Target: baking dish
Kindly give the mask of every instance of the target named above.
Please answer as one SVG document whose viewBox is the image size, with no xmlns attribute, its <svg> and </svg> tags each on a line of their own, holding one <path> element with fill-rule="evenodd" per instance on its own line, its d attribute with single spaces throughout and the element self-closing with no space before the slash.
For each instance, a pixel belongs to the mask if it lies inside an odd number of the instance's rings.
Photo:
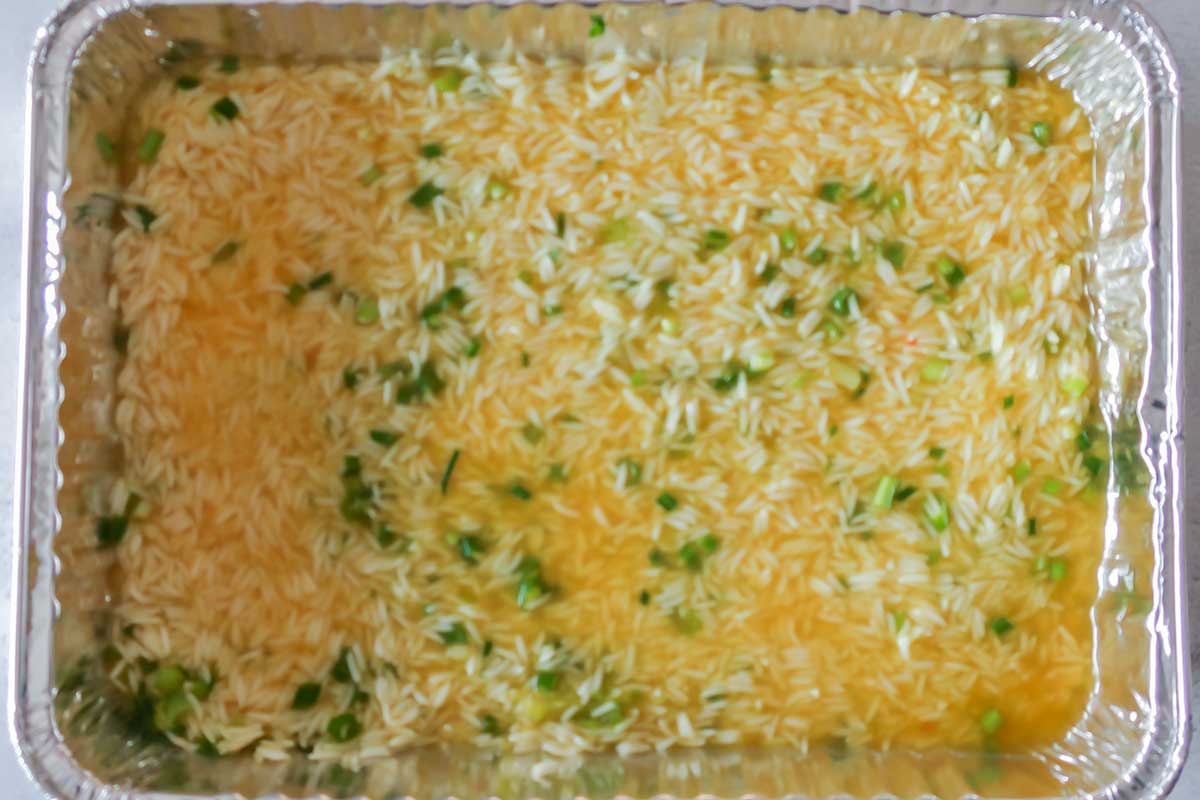
<svg viewBox="0 0 1200 800">
<path fill-rule="evenodd" d="M 1116 2 L 929 2 L 633 5 L 605 7 L 614 41 L 590 44 L 576 33 L 592 10 L 579 6 L 242 4 L 115 3 L 97 0 L 72 4 L 50 23 L 39 42 L 32 70 L 21 429 L 15 548 L 13 731 L 32 778 L 55 796 L 140 797 L 157 790 L 254 796 L 273 792 L 428 796 L 798 795 L 807 796 L 1042 796 L 1161 797 L 1171 785 L 1186 750 L 1187 705 L 1182 584 L 1179 426 L 1178 86 L 1161 35 L 1136 7 Z M 598 755 L 568 770 L 544 770 L 533 761 L 430 748 L 355 768 L 206 760 L 125 741 L 105 704 L 80 702 L 77 690 L 98 668 L 86 659 L 103 619 L 107 575 L 104 558 L 58 560 L 55 550 L 92 531 L 88 491 L 114 474 L 121 457 L 110 420 L 117 359 L 106 271 L 110 230 L 88 224 L 87 214 L 120 194 L 119 180 L 90 145 L 99 129 L 117 130 L 146 82 L 194 58 L 218 52 L 268 60 L 373 59 L 386 48 L 421 48 L 449 35 L 484 55 L 509 41 L 525 52 L 587 58 L 617 44 L 663 56 L 749 61 L 766 53 L 791 64 L 1002 68 L 1012 61 L 1042 70 L 1074 92 L 1096 135 L 1092 218 L 1096 239 L 1089 285 L 1105 382 L 1100 399 L 1111 429 L 1128 436 L 1148 475 L 1142 498 L 1109 495 L 1109 521 L 1094 610 L 1096 686 L 1086 715 L 1062 742 L 1044 752 L 1000 759 L 976 753 L 708 750 L 622 760 Z"/>
</svg>

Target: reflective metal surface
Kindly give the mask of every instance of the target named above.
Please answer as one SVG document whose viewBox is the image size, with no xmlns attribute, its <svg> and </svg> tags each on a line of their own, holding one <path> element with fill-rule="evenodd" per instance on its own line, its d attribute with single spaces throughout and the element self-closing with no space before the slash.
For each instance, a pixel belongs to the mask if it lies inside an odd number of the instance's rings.
<svg viewBox="0 0 1200 800">
<path fill-rule="evenodd" d="M 1156 619 L 1155 635 L 1161 638 L 1171 652 L 1161 656 L 1164 660 L 1159 665 L 1164 667 L 1159 679 L 1169 684 L 1173 676 L 1178 676 L 1181 662 L 1178 652 L 1174 650 L 1180 640 L 1176 635 L 1181 621 L 1170 608 L 1170 601 L 1177 587 L 1172 581 L 1178 576 L 1170 562 L 1171 549 L 1178 543 L 1178 539 L 1170 535 L 1171 526 L 1180 522 L 1172 516 L 1172 492 L 1182 492 L 1184 488 L 1169 481 L 1158 486 L 1161 493 L 1158 499 L 1160 509 L 1166 512 L 1163 518 L 1169 536 L 1162 542 L 1163 549 L 1159 552 L 1168 556 L 1162 597 L 1165 602 L 1160 605 L 1161 616 Z M 1163 286 L 1156 283 L 1164 276 L 1160 271 L 1159 278 L 1151 280 L 1155 300 L 1156 314 L 1166 313 L 1161 319 L 1153 314 L 1154 320 L 1147 332 L 1147 338 L 1153 342 L 1153 350 L 1159 359 L 1165 358 L 1165 362 L 1159 365 L 1158 370 L 1169 368 L 1172 358 L 1178 358 L 1177 348 L 1181 348 L 1182 344 L 1174 335 L 1173 322 L 1171 318 L 1172 306 L 1179 298 L 1171 293 L 1179 289 L 1169 282 Z M 1146 187 L 1147 199 L 1161 209 L 1164 203 L 1169 210 L 1174 189 L 1170 173 L 1173 167 L 1170 161 L 1174 141 L 1171 128 L 1171 114 L 1159 119 L 1160 124 L 1157 128 L 1153 125 L 1146 135 L 1150 138 L 1147 170 L 1166 169 L 1167 181 L 1159 183 L 1153 181 Z M 1172 403 L 1174 376 L 1159 372 L 1150 377 L 1156 399 L 1163 399 L 1167 407 L 1161 416 L 1157 416 L 1148 423 L 1152 433 L 1166 434 L 1166 440 L 1153 440 L 1147 444 L 1154 448 L 1155 457 L 1165 460 L 1159 465 L 1163 470 L 1162 475 L 1169 477 L 1175 468 L 1169 463 L 1175 443 L 1169 434 L 1175 424 L 1175 415 L 1178 410 Z M 1106 792 L 1098 796 L 1118 798 L 1142 798 L 1159 797 L 1169 778 L 1175 771 L 1179 754 L 1172 751 L 1168 742 L 1159 743 L 1152 769 L 1148 769 L 1145 762 L 1138 779 L 1142 783 L 1111 793 Z M 1011 10 L 1030 13 L 1052 9 L 1080 8 L 1088 4 L 1065 2 L 1040 2 L 1036 0 L 1014 0 L 1010 2 L 945 3 L 916 1 L 910 5 L 925 11 L 938 9 L 949 5 L 961 10 L 966 10 L 970 7 L 989 10 Z M 56 214 L 59 209 L 53 208 L 45 220 L 51 227 L 39 225 L 34 229 L 33 250 L 31 263 L 40 269 L 48 263 L 40 257 L 44 249 L 54 254 Z M 49 761 L 44 761 L 39 765 L 42 769 L 56 772 L 61 790 L 69 792 L 76 786 L 82 787 L 77 781 L 84 780 L 84 776 L 70 773 L 70 766 L 52 754 Z M 1165 235 L 1167 239 L 1165 250 L 1159 250 L 1160 261 L 1168 266 L 1176 256 L 1172 251 L 1171 233 L 1177 221 L 1168 214 L 1165 218 L 1160 216 L 1157 222 L 1167 230 L 1159 229 L 1148 233 L 1149 240 Z M 41 516 L 43 526 L 48 516 L 53 517 L 53 488 L 40 485 L 31 506 L 26 509 Z M 42 608 L 43 615 L 37 617 L 37 628 L 27 632 L 35 648 L 46 646 L 44 656 L 49 657 L 49 634 L 42 628 L 48 624 L 49 618 L 43 614 L 49 609 Z M 45 381 L 55 375 L 48 367 L 57 366 L 44 359 L 40 364 L 36 358 L 31 362 L 36 370 L 31 377 Z M 0 754 L 0 786 L 9 786 L 6 776 L 15 777 L 15 773 L 4 772 L 12 752 L 5 748 Z M 40 286 L 31 286 L 37 290 L 31 297 L 35 303 L 41 300 Z M 880 4 L 888 8 L 899 7 L 906 4 L 885 2 Z M 18 447 L 18 455 L 31 455 L 30 450 Z M 9 303 L 18 296 L 16 291 L 8 293 Z M 11 340 L 10 350 L 16 351 L 16 341 L 14 336 Z M 848 7 L 851 2 L 833 3 L 839 7 Z M 1087 91 L 1086 87 L 1076 84 L 1076 91 Z M 1183 707 L 1176 705 L 1173 713 L 1180 713 Z M 49 355 L 53 360 L 53 352 L 42 351 L 41 355 Z M 1177 45 L 1176 54 L 1186 57 Z M 47 491 L 52 501 L 46 506 Z M 29 655 L 29 651 L 22 649 L 21 655 Z M 1071 75 L 1067 73 L 1059 75 L 1069 79 Z M 49 575 L 42 575 L 41 580 L 48 580 Z M 1200 796 L 1200 789 L 1196 795 L 1187 794 L 1182 796 Z M 1135 31 L 1131 34 L 1136 38 L 1140 34 Z M 29 519 L 23 514 L 19 521 Z M 11 224 L 11 214 L 5 225 Z M 11 424 L 7 430 L 14 430 L 15 426 Z M 1165 698 L 1176 702 L 1180 698 Z M 56 134 L 61 136 L 65 133 L 60 130 Z M 57 166 L 61 171 L 63 166 L 60 162 Z M 49 268 L 58 268 L 54 262 Z M 41 388 L 46 391 L 47 385 L 43 384 Z M 26 702 L 31 696 L 25 693 Z M 29 717 L 25 715 L 21 718 L 28 721 Z M 116 3 L 105 7 L 114 8 Z M 1164 688 L 1160 682 L 1158 689 Z M 1105 4 L 1111 7 L 1117 4 Z M 24 444 L 18 439 L 18 445 Z M 1191 5 L 1185 0 L 1184 5 Z M 95 2 L 94 6 L 103 5 Z M 1200 45 L 1193 45 L 1199 50 Z M 31 796 L 38 796 L 35 791 Z M 29 730 L 23 733 L 28 736 Z M 89 788 L 99 788 L 94 785 Z"/>
</svg>

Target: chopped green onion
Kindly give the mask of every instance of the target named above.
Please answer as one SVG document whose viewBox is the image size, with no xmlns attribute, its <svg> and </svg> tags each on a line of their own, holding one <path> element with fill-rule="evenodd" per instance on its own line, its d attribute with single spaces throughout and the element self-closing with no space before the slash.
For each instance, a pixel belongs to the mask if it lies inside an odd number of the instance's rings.
<svg viewBox="0 0 1200 800">
<path fill-rule="evenodd" d="M 896 241 L 888 241 L 881 245 L 881 254 L 894 268 L 898 269 L 902 267 L 906 259 L 906 248 L 904 244 Z"/>
<path fill-rule="evenodd" d="M 472 338 L 463 346 L 463 353 L 468 358 L 474 358 L 479 354 L 482 344 L 480 338 Z"/>
<path fill-rule="evenodd" d="M 1056 496 L 1061 492 L 1063 485 L 1061 481 L 1055 478 L 1048 478 L 1042 483 L 1041 491 L 1045 494 L 1052 496 Z"/>
<path fill-rule="evenodd" d="M 226 74 L 234 74 L 239 71 L 240 63 L 239 58 L 235 55 L 225 55 L 222 59 L 218 67 L 219 71 Z"/>
<path fill-rule="evenodd" d="M 890 209 L 896 211 L 904 209 L 906 205 L 906 200 L 905 195 L 901 192 L 893 192 L 888 195 L 885 200 L 885 205 Z"/>
<path fill-rule="evenodd" d="M 1090 473 L 1093 478 L 1097 477 L 1103 469 L 1105 465 L 1105 460 L 1093 455 L 1084 456 L 1082 463 L 1084 468 Z"/>
<path fill-rule="evenodd" d="M 827 261 L 829 257 L 829 253 L 824 247 L 819 246 L 811 248 L 805 252 L 804 257 L 809 264 L 815 266 L 821 265 Z"/>
<path fill-rule="evenodd" d="M 656 499 L 657 504 L 666 511 L 670 512 L 676 509 L 679 503 L 677 499 L 671 493 L 663 491 L 665 492 L 660 493 Z"/>
<path fill-rule="evenodd" d="M 904 626 L 907 620 L 907 616 L 905 612 L 900 610 L 896 610 L 889 613 L 889 615 L 893 629 L 898 633 Z"/>
<path fill-rule="evenodd" d="M 344 713 L 330 719 L 326 731 L 335 742 L 344 743 L 354 739 L 361 734 L 361 724 L 355 715 L 351 713 Z"/>
<path fill-rule="evenodd" d="M 522 367 L 529 367 L 531 362 L 531 358 L 526 351 L 522 350 L 520 354 L 520 362 Z"/>
<path fill-rule="evenodd" d="M 939 460 L 946 455 L 946 450 L 941 447 L 935 446 L 930 448 L 929 453 L 930 457 L 936 460 Z"/>
<path fill-rule="evenodd" d="M 231 121 L 237 117 L 239 113 L 239 108 L 235 102 L 227 96 L 221 98 L 212 105 L 210 111 L 216 117 Z"/>
<path fill-rule="evenodd" d="M 336 682 L 346 684 L 353 683 L 353 675 L 349 665 L 350 649 L 344 646 L 339 652 L 339 656 L 331 670 L 331 676 Z"/>
<path fill-rule="evenodd" d="M 184 719 L 191 709 L 191 705 L 184 691 L 177 691 L 163 698 L 154 705 L 154 713 L 153 717 L 155 726 L 162 732 L 180 733 Z"/>
<path fill-rule="evenodd" d="M 443 71 L 435 77 L 432 84 L 437 91 L 443 93 L 449 93 L 457 91 L 465 77 L 463 72 L 456 67 L 452 67 Z"/>
<path fill-rule="evenodd" d="M 891 508 L 895 497 L 896 491 L 899 485 L 898 479 L 893 476 L 885 476 L 880 479 L 875 492 L 872 503 L 875 507 L 883 509 Z"/>
<path fill-rule="evenodd" d="M 500 200 L 507 196 L 511 190 L 510 186 L 505 182 L 495 178 L 490 178 L 485 187 L 485 194 L 491 200 Z"/>
<path fill-rule="evenodd" d="M 1011 59 L 1007 62 L 1006 71 L 1006 86 L 1009 88 L 1013 88 L 1017 86 L 1019 78 L 1019 65 L 1015 60 Z"/>
<path fill-rule="evenodd" d="M 739 362 L 736 361 L 726 364 L 719 376 L 713 380 L 714 389 L 719 392 L 726 392 L 735 388 L 739 382 L 740 376 L 746 372 L 745 366 Z"/>
<path fill-rule="evenodd" d="M 1012 467 L 1011 472 L 1012 477 L 1015 482 L 1019 483 L 1025 480 L 1029 475 L 1032 469 L 1027 461 L 1021 461 Z"/>
<path fill-rule="evenodd" d="M 928 566 L 934 566 L 939 563 L 941 559 L 941 555 L 940 551 L 934 550 L 928 552 L 926 555 L 925 561 Z"/>
<path fill-rule="evenodd" d="M 854 289 L 848 287 L 844 287 L 835 292 L 829 303 L 829 309 L 836 315 L 842 317 L 847 317 L 850 313 L 853 307 L 857 307 L 858 303 L 858 296 Z"/>
<path fill-rule="evenodd" d="M 455 533 L 446 534 L 446 541 L 456 550 L 464 561 L 471 565 L 478 565 L 479 557 L 487 550 L 487 545 L 481 536 L 475 534 Z"/>
<path fill-rule="evenodd" d="M 419 369 L 416 379 L 397 386 L 395 401 L 399 404 L 407 404 L 419 399 L 433 396 L 439 394 L 445 387 L 445 382 L 438 376 L 434 362 L 425 362 Z"/>
<path fill-rule="evenodd" d="M 930 358 L 923 367 L 921 374 L 922 380 L 928 383 L 940 383 L 944 378 L 949 365 L 947 361 L 939 358 Z"/>
<path fill-rule="evenodd" d="M 438 142 L 423 144 L 419 149 L 419 153 L 423 158 L 432 160 L 443 156 L 445 151 Z"/>
<path fill-rule="evenodd" d="M 183 688 L 185 679 L 184 671 L 177 666 L 168 666 L 157 669 L 150 677 L 150 685 L 153 691 L 157 696 L 164 697 Z"/>
<path fill-rule="evenodd" d="M 229 241 L 222 245 L 211 257 L 211 263 L 216 264 L 221 263 L 230 259 L 236 254 L 240 247 L 240 242 L 234 241 Z"/>
<path fill-rule="evenodd" d="M 990 622 L 989 626 L 993 633 L 998 636 L 1002 636 L 1011 631 L 1014 627 L 1013 623 L 1005 617 L 997 617 Z"/>
<path fill-rule="evenodd" d="M 709 229 L 705 232 L 702 244 L 702 249 L 707 252 L 717 252 L 726 248 L 731 243 L 731 237 L 728 232 L 720 229 Z"/>
<path fill-rule="evenodd" d="M 479 719 L 480 728 L 483 733 L 490 736 L 498 736 L 503 732 L 502 727 L 496 717 L 491 714 L 484 714 Z"/>
<path fill-rule="evenodd" d="M 305 710 L 314 707 L 318 701 L 320 696 L 322 687 L 320 683 L 304 683 L 299 686 L 294 695 L 291 707 L 294 710 Z"/>
<path fill-rule="evenodd" d="M 190 91 L 199 87 L 201 82 L 197 77 L 190 75 L 182 75 L 177 78 L 175 84 L 176 88 L 183 91 Z"/>
<path fill-rule="evenodd" d="M 359 175 L 359 179 L 363 186 L 369 187 L 380 179 L 383 175 L 383 171 L 377 164 L 373 164 Z"/>
<path fill-rule="evenodd" d="M 640 387 L 645 385 L 647 380 L 646 374 L 644 370 L 636 370 L 630 374 L 630 384 L 635 387 Z"/>
<path fill-rule="evenodd" d="M 288 289 L 285 294 L 285 298 L 288 303 L 292 305 L 297 305 L 303 300 L 307 293 L 307 288 L 301 284 L 297 283 L 293 283 Z"/>
<path fill-rule="evenodd" d="M 945 256 L 938 258 L 935 264 L 935 268 L 944 281 L 952 288 L 956 287 L 965 280 L 966 275 L 961 265 Z"/>
<path fill-rule="evenodd" d="M 542 310 L 544 316 L 549 317 L 557 316 L 562 313 L 563 309 L 562 305 L 558 304 L 546 304 Z"/>
<path fill-rule="evenodd" d="M 618 469 L 623 469 L 625 474 L 624 486 L 627 488 L 637 485 L 641 481 L 642 475 L 642 468 L 639 463 L 629 458 L 622 458 L 617 463 Z"/>
<path fill-rule="evenodd" d="M 566 481 L 568 476 L 565 465 L 556 462 L 549 465 L 547 475 L 547 479 L 552 482 L 558 483 L 562 483 Z"/>
<path fill-rule="evenodd" d="M 842 195 L 844 188 L 843 183 L 835 181 L 829 181 L 821 184 L 818 189 L 818 197 L 823 200 L 830 203 L 837 203 Z"/>
<path fill-rule="evenodd" d="M 443 190 L 430 181 L 421 184 L 408 198 L 410 203 L 415 207 L 421 209 L 429 208 L 437 197 L 443 194 Z"/>
<path fill-rule="evenodd" d="M 484 658 L 488 657 L 492 652 L 494 648 L 494 643 L 490 640 L 484 640 L 481 651 Z"/>
<path fill-rule="evenodd" d="M 915 494 L 918 490 L 916 486 L 909 485 L 898 488 L 895 494 L 894 500 L 896 503 L 903 502 Z"/>
<path fill-rule="evenodd" d="M 519 577 L 516 595 L 516 600 L 519 607 L 523 609 L 531 609 L 537 601 L 550 593 L 553 589 L 543 579 L 541 564 L 535 557 L 527 555 L 522 557 L 514 571 Z"/>
<path fill-rule="evenodd" d="M 779 266 L 772 263 L 767 263 L 762 272 L 758 277 L 759 282 L 764 285 L 769 284 L 778 276 L 781 270 Z"/>
<path fill-rule="evenodd" d="M 789 227 L 779 232 L 778 239 L 781 251 L 787 253 L 791 253 L 796 249 L 798 242 L 798 234 L 794 227 Z"/>
<path fill-rule="evenodd" d="M 397 442 L 400 436 L 397 433 L 390 431 L 378 429 L 373 429 L 369 431 L 369 438 L 374 442 L 385 447 L 389 447 Z"/>
<path fill-rule="evenodd" d="M 468 636 L 467 631 L 463 623 L 457 621 L 452 623 L 447 627 L 436 632 L 442 643 L 448 646 L 464 644 L 468 641 Z"/>
<path fill-rule="evenodd" d="M 152 163 L 156 158 L 165 139 L 165 135 L 163 131 L 155 128 L 151 128 L 146 133 L 136 152 L 138 160 L 146 164 Z"/>
<path fill-rule="evenodd" d="M 124 537 L 128 528 L 129 517 L 121 515 L 100 517 L 97 524 L 97 537 L 100 548 L 115 547 Z"/>
<path fill-rule="evenodd" d="M 361 325 L 369 325 L 378 321 L 380 314 L 377 301 L 373 298 L 362 298 L 357 302 L 355 310 L 355 321 Z"/>
<path fill-rule="evenodd" d="M 560 672 L 548 670 L 541 670 L 536 673 L 535 684 L 537 690 L 543 692 L 553 692 L 557 687 L 561 674 Z"/>
<path fill-rule="evenodd" d="M 98 132 L 95 137 L 95 143 L 101 159 L 106 163 L 112 163 L 115 159 L 115 147 L 111 139 L 103 132 Z"/>
<path fill-rule="evenodd" d="M 644 606 L 648 606 L 651 601 L 651 597 L 650 592 L 646 590 L 642 590 L 638 596 L 638 603 Z"/>
<path fill-rule="evenodd" d="M 522 435 L 525 440 L 532 445 L 536 445 L 543 440 L 545 433 L 541 427 L 531 422 L 524 424 L 522 431 Z"/>
<path fill-rule="evenodd" d="M 342 373 L 342 379 L 344 387 L 351 390 L 356 387 L 361 377 L 365 374 L 365 370 L 359 368 L 349 367 L 345 367 Z"/>
<path fill-rule="evenodd" d="M 796 314 L 797 301 L 795 297 L 788 297 L 781 302 L 778 311 L 781 316 L 788 319 L 794 318 Z"/>
<path fill-rule="evenodd" d="M 613 219 L 601 228 L 599 232 L 599 240 L 603 244 L 626 241 L 630 236 L 629 222 L 624 218 L 618 217 Z"/>
<path fill-rule="evenodd" d="M 1037 522 L 1036 518 L 1031 517 L 1027 521 L 1027 536 L 1036 536 L 1038 529 Z"/>
<path fill-rule="evenodd" d="M 1076 437 L 1075 440 L 1076 447 L 1079 452 L 1086 452 L 1091 449 L 1092 445 L 1091 433 L 1087 428 L 1083 428 Z"/>
<path fill-rule="evenodd" d="M 1015 395 L 1006 395 L 1002 401 L 1002 405 L 1004 409 L 1010 409 L 1014 407 L 1015 401 Z"/>
<path fill-rule="evenodd" d="M 1086 379 L 1078 376 L 1072 376 L 1062 380 L 1062 387 L 1067 394 L 1074 398 L 1081 398 L 1088 388 L 1088 383 Z"/>
<path fill-rule="evenodd" d="M 980 725 L 986 735 L 992 735 L 999 731 L 1003 724 L 1004 719 L 1002 714 L 997 708 L 989 708 L 983 714 L 980 719 Z"/>
<path fill-rule="evenodd" d="M 927 520 L 935 530 L 940 532 L 946 530 L 949 524 L 950 516 L 949 506 L 945 500 L 935 493 L 930 493 L 927 498 L 924 507 L 924 513 Z"/>
<path fill-rule="evenodd" d="M 149 232 L 153 223 L 157 218 L 157 214 L 144 205 L 139 204 L 134 206 L 134 212 L 142 226 L 143 232 Z"/>
<path fill-rule="evenodd" d="M 671 618 L 674 625 L 679 632 L 685 635 L 693 635 L 702 630 L 703 624 L 701 619 L 695 611 L 682 609 L 676 609 L 673 613 Z"/>
<path fill-rule="evenodd" d="M 994 354 L 989 350 L 983 351 L 977 354 L 976 357 L 980 362 L 987 363 L 991 362 L 993 360 Z"/>
<path fill-rule="evenodd" d="M 1031 134 L 1033 138 L 1038 144 L 1044 148 L 1050 145 L 1052 138 L 1052 130 L 1051 125 L 1043 121 L 1037 121 L 1031 127 Z"/>
<path fill-rule="evenodd" d="M 507 492 L 514 497 L 524 501 L 528 501 L 532 499 L 532 492 L 522 484 L 514 481 L 507 487 Z"/>
<path fill-rule="evenodd" d="M 319 290 L 332 283 L 333 278 L 332 273 L 327 271 L 316 276 L 309 281 L 306 288 L 311 291 Z"/>
<path fill-rule="evenodd" d="M 1061 558 L 1052 558 L 1048 560 L 1047 569 L 1047 574 L 1052 581 L 1058 582 L 1063 580 L 1067 576 L 1068 566 L 1066 560 Z"/>
<path fill-rule="evenodd" d="M 590 18 L 590 26 L 588 32 L 588 38 L 596 38 L 602 36 L 606 30 L 606 25 L 602 16 L 593 14 Z"/>
<path fill-rule="evenodd" d="M 451 478 L 458 460 L 461 454 L 461 450 L 455 449 L 452 453 L 450 458 L 444 471 L 440 483 L 440 489 L 443 496 L 447 493 Z"/>
</svg>

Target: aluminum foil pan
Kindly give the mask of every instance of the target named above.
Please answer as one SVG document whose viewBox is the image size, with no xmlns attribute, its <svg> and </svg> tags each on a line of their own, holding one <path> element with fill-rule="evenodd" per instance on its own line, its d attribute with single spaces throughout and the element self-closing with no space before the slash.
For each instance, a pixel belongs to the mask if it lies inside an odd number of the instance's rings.
<svg viewBox="0 0 1200 800">
<path fill-rule="evenodd" d="M 612 36 L 592 45 L 577 35 L 594 9 L 573 5 L 518 5 L 465 1 L 453 4 L 212 3 L 75 0 L 41 30 L 31 69 L 21 394 L 14 548 L 14 649 L 10 728 L 32 781 L 51 797 L 149 798 L 164 790 L 190 797 L 276 796 L 465 797 L 761 796 L 850 797 L 1077 797 L 1140 800 L 1164 797 L 1182 766 L 1188 738 L 1188 671 L 1182 551 L 1179 196 L 1179 86 L 1162 34 L 1136 6 L 1116 0 L 813 0 L 613 5 L 605 10 Z M 118 131 L 146 85 L 194 57 L 226 52 L 256 59 L 330 60 L 379 58 L 385 48 L 427 48 L 450 34 L 484 57 L 508 41 L 527 52 L 589 58 L 616 44 L 657 56 L 749 61 L 765 53 L 794 64 L 970 67 L 1020 64 L 1043 71 L 1073 92 L 1095 134 L 1089 285 L 1102 383 L 1100 402 L 1110 435 L 1143 470 L 1142 491 L 1124 495 L 1111 488 L 1094 606 L 1094 689 L 1083 717 L 1058 744 L 1039 752 L 1005 758 L 1001 771 L 984 754 L 710 749 L 628 759 L 594 756 L 564 773 L 541 774 L 526 760 L 437 747 L 405 752 L 357 769 L 196 757 L 126 735 L 120 699 L 91 688 L 103 671 L 93 656 L 106 629 L 110 557 L 94 550 L 94 498 L 117 476 L 122 457 L 112 421 L 118 356 L 107 274 L 112 228 L 99 222 L 121 199 L 120 177 L 93 146 L 97 130 Z"/>
</svg>

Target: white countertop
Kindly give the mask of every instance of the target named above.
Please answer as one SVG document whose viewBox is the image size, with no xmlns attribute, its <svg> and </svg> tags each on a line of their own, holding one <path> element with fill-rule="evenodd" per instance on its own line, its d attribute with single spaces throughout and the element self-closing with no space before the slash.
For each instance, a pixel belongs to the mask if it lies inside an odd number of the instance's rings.
<svg viewBox="0 0 1200 800">
<path fill-rule="evenodd" d="M 18 334 L 20 319 L 20 269 L 26 73 L 35 32 L 57 5 L 57 0 L 2 0 L 4 24 L 0 24 L 0 280 L 0 380 L 0 577 L 0 612 L 0 675 L 7 684 L 9 539 L 11 534 Z M 1184 211 L 1183 226 L 1185 269 L 1200 255 L 1200 225 L 1188 224 L 1188 215 L 1200 212 L 1200 0 L 1143 0 L 1143 5 L 1166 32 L 1180 69 L 1183 88 Z M 1184 490 L 1187 498 L 1188 538 L 1195 555 L 1192 563 L 1200 565 L 1200 466 L 1200 436 L 1185 448 L 1185 458 L 1193 466 Z M 4 737 L 0 744 L 0 795 L 7 800 L 42 800 L 40 793 L 27 787 L 11 744 Z M 1193 736 L 1190 761 L 1170 800 L 1187 800 L 1200 797 L 1200 736 Z M 1188 375 L 1200 375 L 1200 326 L 1188 315 L 1185 319 L 1185 370 Z M 1200 665 L 1200 569 L 1194 569 L 1191 581 L 1192 665 Z M 1188 279 L 1185 286 L 1187 309 L 1200 311 L 1200 280 Z M 1200 430 L 1200 403 L 1189 403 L 1185 429 Z M 1200 684 L 1193 684 L 1193 706 L 1200 708 Z M 7 719 L 7 696 L 0 697 L 0 715 Z"/>
</svg>

